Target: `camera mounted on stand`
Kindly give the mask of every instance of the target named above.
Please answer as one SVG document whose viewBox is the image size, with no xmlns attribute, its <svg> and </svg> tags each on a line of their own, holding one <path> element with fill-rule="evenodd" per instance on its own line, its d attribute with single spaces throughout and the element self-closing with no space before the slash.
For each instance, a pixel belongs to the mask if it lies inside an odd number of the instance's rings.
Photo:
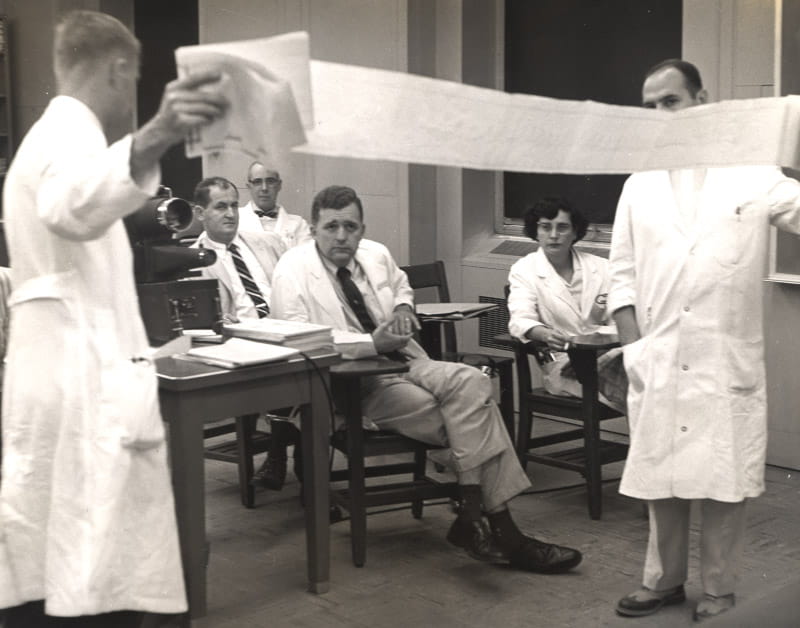
<svg viewBox="0 0 800 628">
<path fill-rule="evenodd" d="M 191 225 L 193 218 L 192 206 L 188 201 L 173 196 L 171 189 L 161 185 L 158 194 L 124 219 L 134 257 L 134 269 L 141 314 L 150 342 L 159 345 L 182 334 L 185 329 L 211 329 L 218 333 L 222 326 L 221 310 L 217 282 L 213 279 L 197 279 L 196 269 L 214 264 L 217 257 L 213 250 L 189 247 L 176 237 Z"/>
</svg>

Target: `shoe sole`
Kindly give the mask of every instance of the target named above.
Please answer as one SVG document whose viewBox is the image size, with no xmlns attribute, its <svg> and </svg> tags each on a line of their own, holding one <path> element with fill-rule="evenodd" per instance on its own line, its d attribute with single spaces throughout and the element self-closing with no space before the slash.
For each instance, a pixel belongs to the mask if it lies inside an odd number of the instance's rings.
<svg viewBox="0 0 800 628">
<path fill-rule="evenodd" d="M 536 573 L 548 575 L 557 574 L 566 572 L 578 566 L 582 561 L 582 556 L 579 555 L 571 560 L 558 563 L 553 565 L 543 566 L 539 568 L 532 568 L 523 564 L 512 561 L 508 561 L 511 566 L 515 568 L 533 573 Z"/>
<path fill-rule="evenodd" d="M 665 606 L 680 604 L 686 601 L 685 592 L 681 592 L 681 594 L 668 596 L 662 599 L 660 604 L 651 609 L 642 610 L 630 609 L 622 607 L 618 604 L 615 610 L 618 615 L 626 617 L 640 617 L 650 615 L 655 613 Z"/>
</svg>

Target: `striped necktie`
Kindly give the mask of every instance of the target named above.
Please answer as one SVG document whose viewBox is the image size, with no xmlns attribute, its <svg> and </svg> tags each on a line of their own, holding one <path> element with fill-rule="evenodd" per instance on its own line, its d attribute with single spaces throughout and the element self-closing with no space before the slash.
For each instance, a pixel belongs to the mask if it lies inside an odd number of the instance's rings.
<svg viewBox="0 0 800 628">
<path fill-rule="evenodd" d="M 252 301 L 256 309 L 259 318 L 263 318 L 268 316 L 270 311 L 265 299 L 253 278 L 236 244 L 232 243 L 227 246 L 244 288 Z"/>
</svg>

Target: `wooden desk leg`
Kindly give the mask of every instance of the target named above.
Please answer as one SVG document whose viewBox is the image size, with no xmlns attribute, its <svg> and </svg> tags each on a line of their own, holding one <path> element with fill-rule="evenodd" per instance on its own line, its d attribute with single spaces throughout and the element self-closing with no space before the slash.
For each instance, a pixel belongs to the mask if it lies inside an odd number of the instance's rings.
<svg viewBox="0 0 800 628">
<path fill-rule="evenodd" d="M 584 447 L 586 459 L 585 468 L 585 474 L 588 492 L 589 511 L 591 519 L 600 519 L 602 514 L 602 474 L 600 458 L 600 441 L 598 391 L 597 356 L 596 352 L 592 350 L 585 351 L 570 351 L 570 358 L 583 388 L 582 403 L 583 426 L 584 432 Z"/>
<path fill-rule="evenodd" d="M 308 583 L 308 591 L 318 594 L 325 593 L 330 589 L 329 579 L 330 565 L 329 496 L 329 473 L 328 466 L 330 421 L 329 400 L 325 390 L 325 385 L 329 386 L 326 370 L 324 385 L 316 372 L 308 372 L 310 390 L 310 403 L 301 407 L 301 432 L 303 456 Z"/>
<path fill-rule="evenodd" d="M 169 432 L 169 452 L 178 527 L 190 617 L 197 618 L 206 615 L 206 571 L 208 556 L 205 528 L 204 475 L 204 458 L 203 425 L 199 421 L 187 420 L 177 410 L 167 421 Z"/>
</svg>

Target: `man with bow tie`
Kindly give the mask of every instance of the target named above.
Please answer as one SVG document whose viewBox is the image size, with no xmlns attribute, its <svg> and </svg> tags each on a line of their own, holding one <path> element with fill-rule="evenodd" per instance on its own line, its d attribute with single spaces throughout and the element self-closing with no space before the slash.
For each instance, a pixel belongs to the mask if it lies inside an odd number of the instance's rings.
<svg viewBox="0 0 800 628">
<path fill-rule="evenodd" d="M 288 213 L 277 201 L 282 184 L 278 170 L 269 169 L 259 162 L 253 162 L 248 169 L 247 186 L 251 196 L 251 201 L 239 208 L 240 218 L 239 228 L 244 231 L 256 232 L 261 230 L 278 234 L 284 242 L 287 249 L 311 239 L 309 225 L 301 216 Z"/>
</svg>

